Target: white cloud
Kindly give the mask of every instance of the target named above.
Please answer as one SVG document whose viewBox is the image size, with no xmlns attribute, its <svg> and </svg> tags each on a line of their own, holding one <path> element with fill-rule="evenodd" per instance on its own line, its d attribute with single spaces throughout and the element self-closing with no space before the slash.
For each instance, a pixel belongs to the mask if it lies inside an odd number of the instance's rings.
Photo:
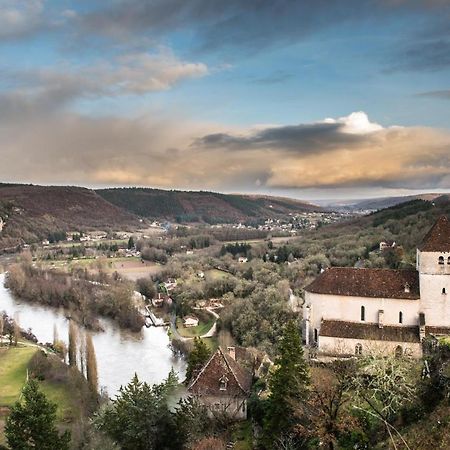
<svg viewBox="0 0 450 450">
<path fill-rule="evenodd" d="M 357 112 L 353 112 L 347 116 L 342 117 L 337 119 L 329 118 L 325 119 L 323 123 L 338 123 L 344 126 L 339 130 L 342 132 L 352 134 L 365 134 L 374 132 L 382 130 L 384 128 L 382 126 L 376 123 L 370 121 L 367 114 L 361 110 Z"/>
</svg>

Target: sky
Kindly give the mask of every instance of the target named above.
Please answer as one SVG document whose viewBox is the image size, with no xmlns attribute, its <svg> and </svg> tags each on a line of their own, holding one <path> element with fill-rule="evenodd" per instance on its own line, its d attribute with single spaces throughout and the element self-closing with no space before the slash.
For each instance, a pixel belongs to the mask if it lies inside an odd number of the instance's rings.
<svg viewBox="0 0 450 450">
<path fill-rule="evenodd" d="M 308 199 L 357 198 L 450 191 L 450 0 L 0 0 L 0 182 L 82 185 L 87 187 L 134 186 L 229 192 L 265 193 Z"/>
</svg>

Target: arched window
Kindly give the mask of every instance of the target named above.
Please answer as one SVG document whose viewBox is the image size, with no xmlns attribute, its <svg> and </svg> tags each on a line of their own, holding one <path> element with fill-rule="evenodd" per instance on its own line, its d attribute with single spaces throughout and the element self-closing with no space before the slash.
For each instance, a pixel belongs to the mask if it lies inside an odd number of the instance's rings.
<svg viewBox="0 0 450 450">
<path fill-rule="evenodd" d="M 402 357 L 403 355 L 403 350 L 402 346 L 398 345 L 395 349 L 395 357 L 398 358 Z"/>
<path fill-rule="evenodd" d="M 361 306 L 361 321 L 365 321 L 365 307 L 363 306 Z"/>
<path fill-rule="evenodd" d="M 362 344 L 358 343 L 357 343 L 355 347 L 355 355 L 358 356 L 362 355 Z"/>
<path fill-rule="evenodd" d="M 444 256 L 439 256 L 438 260 L 438 264 L 443 265 L 444 265 Z"/>
<path fill-rule="evenodd" d="M 399 313 L 399 323 L 402 324 L 403 322 L 403 314 L 401 310 Z"/>
<path fill-rule="evenodd" d="M 442 294 L 446 294 L 446 288 L 444 288 L 446 287 L 442 288 Z"/>
</svg>

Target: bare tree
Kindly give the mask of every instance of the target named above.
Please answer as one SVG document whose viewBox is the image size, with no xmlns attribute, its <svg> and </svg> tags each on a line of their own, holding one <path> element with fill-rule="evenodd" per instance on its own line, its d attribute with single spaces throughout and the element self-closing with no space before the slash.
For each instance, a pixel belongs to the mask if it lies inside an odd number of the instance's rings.
<svg viewBox="0 0 450 450">
<path fill-rule="evenodd" d="M 19 317 L 17 313 L 16 312 L 15 317 L 13 323 L 13 329 L 14 341 L 14 345 L 17 346 L 18 344 L 18 340 L 20 339 L 21 335 L 21 333 L 19 321 Z"/>
<path fill-rule="evenodd" d="M 378 419 L 383 423 L 395 449 L 394 433 L 398 436 L 408 450 L 410 448 L 407 443 L 399 432 L 392 423 L 401 407 L 414 399 L 416 392 L 416 385 L 414 377 L 415 373 L 413 360 L 406 358 L 397 358 L 393 356 L 380 355 L 372 353 L 361 359 L 361 366 L 356 377 L 354 379 L 354 390 L 360 400 L 359 404 L 354 405 L 354 408 L 363 411 L 369 415 Z"/>
<path fill-rule="evenodd" d="M 71 366 L 77 366 L 77 351 L 79 336 L 78 328 L 76 324 L 72 319 L 69 322 L 69 350 L 68 348 L 69 364 Z"/>
<path fill-rule="evenodd" d="M 97 364 L 94 346 L 91 333 L 86 333 L 86 373 L 89 384 L 93 391 L 96 392 L 98 391 L 98 381 Z"/>
</svg>

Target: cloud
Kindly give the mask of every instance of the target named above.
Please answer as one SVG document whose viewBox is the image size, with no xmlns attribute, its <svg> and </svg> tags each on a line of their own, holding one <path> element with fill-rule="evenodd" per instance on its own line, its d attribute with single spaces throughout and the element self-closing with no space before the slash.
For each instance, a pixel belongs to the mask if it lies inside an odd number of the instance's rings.
<svg viewBox="0 0 450 450">
<path fill-rule="evenodd" d="M 101 61 L 88 66 L 78 67 L 65 66 L 24 71 L 4 70 L 2 78 L 9 85 L 7 90 L 0 94 L 0 118 L 9 116 L 19 119 L 22 113 L 26 116 L 34 114 L 36 108 L 45 111 L 54 111 L 79 98 L 96 98 L 108 96 L 139 95 L 151 92 L 167 90 L 184 80 L 202 77 L 208 75 L 208 67 L 202 63 L 196 63 L 180 60 L 168 48 L 160 48 L 156 53 L 139 53 L 120 56 L 111 62 Z"/>
<path fill-rule="evenodd" d="M 346 148 L 357 148 L 365 141 L 372 138 L 366 134 L 382 129 L 380 125 L 370 122 L 366 114 L 362 112 L 355 112 L 346 117 L 335 119 L 326 119 L 322 122 L 317 123 L 282 126 L 273 126 L 255 130 L 248 130 L 246 134 L 238 135 L 223 133 L 217 133 L 205 136 L 196 141 L 196 145 L 208 148 L 222 148 L 232 150 L 252 150 L 271 149 L 277 151 L 283 150 L 299 154 L 319 153 L 346 146 Z"/>
<path fill-rule="evenodd" d="M 280 190 L 314 188 L 322 189 L 375 187 L 380 188 L 450 188 L 450 133 L 427 128 L 395 127 L 384 128 L 372 122 L 361 111 L 344 117 L 311 124 L 247 129 L 226 129 L 223 125 L 190 121 L 182 116 L 160 117 L 156 113 L 137 118 L 99 117 L 85 117 L 67 112 L 29 117 L 26 123 L 14 122 L 0 128 L 0 178 L 6 181 L 18 181 L 94 185 L 139 185 L 169 188 L 207 189 L 255 192 L 261 190 L 276 192 Z"/>
<path fill-rule="evenodd" d="M 43 16 L 44 6 L 44 2 L 40 0 L 3 0 L 0 4 L 0 39 L 12 39 L 25 36 L 32 33 L 42 25 L 44 20 Z"/>
<path fill-rule="evenodd" d="M 424 97 L 441 99 L 446 100 L 450 100 L 450 89 L 448 90 L 440 90 L 424 92 L 416 94 L 417 97 Z"/>
</svg>

